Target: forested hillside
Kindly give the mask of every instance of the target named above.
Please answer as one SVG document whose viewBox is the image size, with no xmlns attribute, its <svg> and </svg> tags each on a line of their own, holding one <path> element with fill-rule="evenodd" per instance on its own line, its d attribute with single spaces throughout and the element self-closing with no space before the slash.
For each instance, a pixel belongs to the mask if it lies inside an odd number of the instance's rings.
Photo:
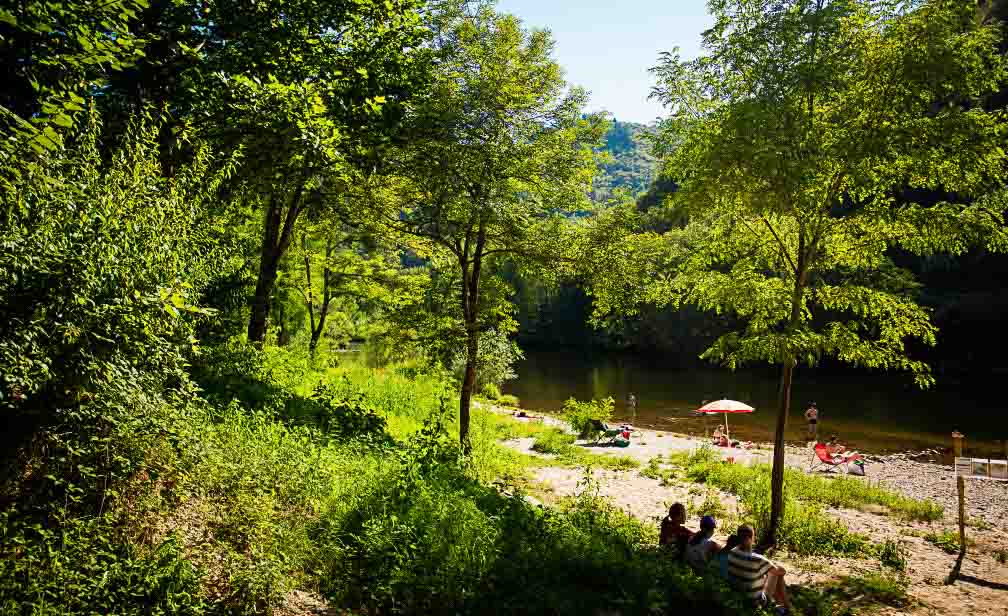
<svg viewBox="0 0 1008 616">
<path fill-rule="evenodd" d="M 657 162 L 650 152 L 644 137 L 649 133 L 653 133 L 653 129 L 639 123 L 621 122 L 618 118 L 613 120 L 605 139 L 604 151 L 608 154 L 608 159 L 600 163 L 598 172 L 592 184 L 592 199 L 598 203 L 604 203 L 612 197 L 615 190 L 623 189 L 632 197 L 645 190 L 654 178 Z"/>
</svg>

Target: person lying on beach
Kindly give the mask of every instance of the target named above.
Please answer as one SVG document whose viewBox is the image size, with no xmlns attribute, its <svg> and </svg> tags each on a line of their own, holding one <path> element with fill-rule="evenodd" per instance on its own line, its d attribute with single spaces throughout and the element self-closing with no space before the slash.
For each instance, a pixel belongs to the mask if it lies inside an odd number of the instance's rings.
<svg viewBox="0 0 1008 616">
<path fill-rule="evenodd" d="M 687 543 L 685 555 L 685 559 L 697 573 L 703 573 L 711 559 L 721 550 L 721 545 L 712 539 L 716 526 L 716 521 L 712 516 L 706 515 L 701 518 L 699 531 L 691 537 Z"/>
<path fill-rule="evenodd" d="M 684 553 L 687 542 L 694 533 L 683 525 L 686 518 L 686 511 L 683 504 L 677 502 L 670 507 L 668 515 L 661 521 L 659 545 L 664 546 L 674 550 L 677 558 L 681 558 Z"/>
<path fill-rule="evenodd" d="M 738 530 L 739 545 L 728 553 L 727 560 L 728 574 L 735 588 L 758 603 L 766 603 L 771 600 L 787 610 L 791 608 L 789 597 L 784 579 L 786 571 L 762 555 L 753 552 L 754 532 L 751 526 L 741 525 Z"/>
<path fill-rule="evenodd" d="M 513 417 L 521 419 L 537 419 L 541 421 L 544 417 L 538 416 L 529 415 L 524 411 L 518 411 L 511 413 Z"/>
</svg>

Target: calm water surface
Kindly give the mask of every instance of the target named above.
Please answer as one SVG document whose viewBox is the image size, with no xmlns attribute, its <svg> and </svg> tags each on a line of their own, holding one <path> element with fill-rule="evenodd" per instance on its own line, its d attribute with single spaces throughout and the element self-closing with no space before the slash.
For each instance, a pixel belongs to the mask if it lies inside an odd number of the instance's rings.
<svg viewBox="0 0 1008 616">
<path fill-rule="evenodd" d="M 755 413 L 728 417 L 733 438 L 761 441 L 772 440 L 776 412 L 778 380 L 773 371 L 731 371 L 714 367 L 684 369 L 663 366 L 661 359 L 619 354 L 589 354 L 566 351 L 529 351 L 517 370 L 519 378 L 505 385 L 504 391 L 518 396 L 526 409 L 558 410 L 569 396 L 583 399 L 615 397 L 617 419 L 633 421 L 635 425 L 695 434 L 708 433 L 722 417 L 697 417 L 689 413 L 704 402 L 724 397 L 743 401 L 756 408 Z M 794 442 L 802 442 L 805 429 L 803 413 L 809 402 L 815 400 L 820 411 L 819 436 L 837 434 L 841 440 L 865 451 L 887 452 L 950 446 L 950 433 L 957 429 L 967 435 L 968 455 L 1002 455 L 999 439 L 1008 438 L 1008 418 L 999 383 L 989 382 L 983 385 L 942 384 L 928 391 L 919 391 L 905 375 L 820 375 L 801 367 L 796 372 L 786 438 Z M 639 398 L 636 418 L 630 416 L 625 400 L 631 390 Z"/>
</svg>

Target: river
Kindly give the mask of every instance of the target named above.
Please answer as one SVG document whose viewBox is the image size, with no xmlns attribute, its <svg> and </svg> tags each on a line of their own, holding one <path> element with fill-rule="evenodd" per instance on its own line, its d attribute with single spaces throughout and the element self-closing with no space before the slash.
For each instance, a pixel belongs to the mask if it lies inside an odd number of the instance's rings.
<svg viewBox="0 0 1008 616">
<path fill-rule="evenodd" d="M 687 369 L 663 366 L 660 358 L 621 354 L 531 350 L 517 367 L 518 378 L 501 389 L 519 397 L 523 408 L 556 411 L 572 396 L 582 400 L 612 396 L 616 402 L 616 419 L 629 421 L 639 426 L 698 435 L 711 430 L 723 417 L 698 417 L 690 413 L 704 402 L 725 397 L 746 402 L 757 409 L 753 414 L 734 414 L 728 417 L 732 439 L 772 441 L 777 404 L 778 379 L 770 368 L 734 372 L 713 366 Z M 924 392 L 916 388 L 908 376 L 901 374 L 822 374 L 803 367 L 796 369 L 786 437 L 789 442 L 801 443 L 805 432 L 804 411 L 810 401 L 815 401 L 820 411 L 819 437 L 835 434 L 849 446 L 876 453 L 950 447 L 950 433 L 957 429 L 967 436 L 967 455 L 1004 457 L 998 440 L 1008 437 L 1008 423 L 998 381 L 966 385 L 939 382 L 937 386 Z M 630 391 L 639 399 L 636 417 L 631 416 L 626 400 Z"/>
</svg>

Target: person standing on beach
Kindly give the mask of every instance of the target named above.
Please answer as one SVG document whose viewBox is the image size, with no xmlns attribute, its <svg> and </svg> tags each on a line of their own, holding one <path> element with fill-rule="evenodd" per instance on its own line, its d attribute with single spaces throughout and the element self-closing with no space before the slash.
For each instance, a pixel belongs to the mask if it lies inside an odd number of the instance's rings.
<svg viewBox="0 0 1008 616">
<path fill-rule="evenodd" d="M 817 436 L 818 410 L 815 402 L 811 402 L 809 407 L 805 412 L 805 417 L 808 423 L 808 436 L 810 440 L 815 440 Z"/>
</svg>

